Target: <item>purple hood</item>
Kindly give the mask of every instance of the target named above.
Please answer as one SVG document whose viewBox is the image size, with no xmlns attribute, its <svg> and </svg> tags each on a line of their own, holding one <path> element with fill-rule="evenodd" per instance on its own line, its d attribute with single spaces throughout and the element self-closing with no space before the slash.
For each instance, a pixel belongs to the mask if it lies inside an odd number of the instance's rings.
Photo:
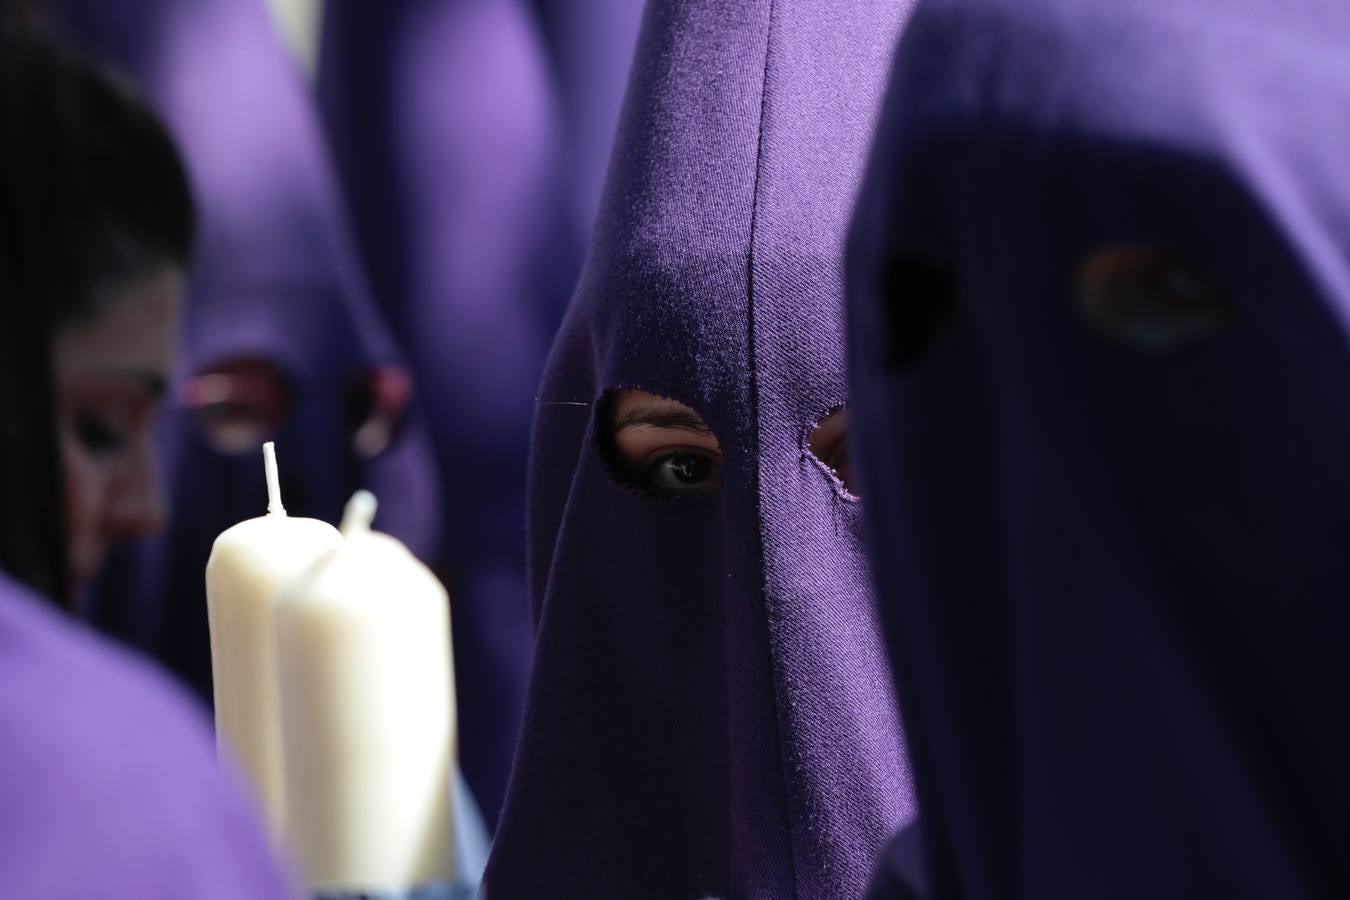
<svg viewBox="0 0 1350 900">
<path fill-rule="evenodd" d="M 1291 899 L 1350 896 L 1350 723 L 1344 713 L 1350 627 L 1350 469 L 1350 257 L 1345 253 L 1350 226 L 1350 6 L 1338 0 L 1113 0 L 931 0 L 907 31 L 851 247 L 851 330 L 858 433 L 878 586 L 922 805 L 924 847 L 932 895 L 946 900 L 1276 897 Z"/>
<path fill-rule="evenodd" d="M 806 433 L 846 397 L 842 311 L 842 245 L 847 217 L 904 5 L 862 2 L 843 10 L 814 3 L 748 3 L 678 2 L 648 5 L 591 255 L 547 368 L 536 414 L 530 477 L 530 560 L 537 643 L 524 730 L 487 879 L 492 900 L 544 896 L 561 884 L 598 896 L 854 897 L 860 894 L 881 841 L 915 813 L 882 643 L 862 555 L 860 507 L 805 449 Z M 597 405 L 608 391 L 626 386 L 674 398 L 697 410 L 717 434 L 725 462 L 720 493 L 696 498 L 653 500 L 615 482 L 596 450 Z"/>
</svg>

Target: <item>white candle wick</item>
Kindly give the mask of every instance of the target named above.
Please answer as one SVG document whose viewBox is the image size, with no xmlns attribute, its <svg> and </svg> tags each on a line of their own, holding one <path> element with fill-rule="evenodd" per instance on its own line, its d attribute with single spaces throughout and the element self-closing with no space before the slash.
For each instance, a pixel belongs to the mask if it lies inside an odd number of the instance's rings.
<svg viewBox="0 0 1350 900">
<path fill-rule="evenodd" d="M 265 473 L 269 500 L 268 505 L 268 514 L 285 515 L 285 509 L 282 503 L 280 489 L 274 442 L 268 441 L 263 446 Z"/>
<path fill-rule="evenodd" d="M 365 490 L 358 490 L 348 502 L 345 508 L 340 530 L 344 538 L 349 538 L 356 534 L 365 533 L 369 531 L 377 509 L 377 500 L 373 494 Z"/>
</svg>

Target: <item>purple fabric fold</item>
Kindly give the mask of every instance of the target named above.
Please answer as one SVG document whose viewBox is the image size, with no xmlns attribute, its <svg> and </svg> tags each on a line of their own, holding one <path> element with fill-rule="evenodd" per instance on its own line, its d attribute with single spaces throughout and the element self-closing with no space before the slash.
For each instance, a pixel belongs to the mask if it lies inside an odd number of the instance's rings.
<svg viewBox="0 0 1350 900">
<path fill-rule="evenodd" d="M 96 897 L 112 900 L 270 900 L 293 897 L 264 837 L 260 821 L 232 777 L 216 767 L 213 741 L 197 710 L 143 663 L 103 642 L 0 574 L 0 762 L 0 797 L 4 797 L 4 815 L 0 819 L 0 880 L 11 895 L 56 900 Z"/>
</svg>

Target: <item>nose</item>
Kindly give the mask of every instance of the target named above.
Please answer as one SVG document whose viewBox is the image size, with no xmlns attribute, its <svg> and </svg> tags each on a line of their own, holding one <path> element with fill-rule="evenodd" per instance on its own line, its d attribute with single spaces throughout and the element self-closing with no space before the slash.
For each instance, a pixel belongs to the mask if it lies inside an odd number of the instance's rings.
<svg viewBox="0 0 1350 900">
<path fill-rule="evenodd" d="M 167 505 L 159 470 L 157 453 L 151 439 L 141 441 L 135 452 L 129 457 L 111 492 L 105 522 L 105 537 L 111 541 L 154 534 L 165 526 L 167 518 Z"/>
</svg>

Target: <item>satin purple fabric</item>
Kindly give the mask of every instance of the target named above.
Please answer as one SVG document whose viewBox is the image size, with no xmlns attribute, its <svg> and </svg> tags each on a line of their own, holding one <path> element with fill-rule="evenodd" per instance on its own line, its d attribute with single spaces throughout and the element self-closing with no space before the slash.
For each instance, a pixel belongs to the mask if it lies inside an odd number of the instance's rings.
<svg viewBox="0 0 1350 900">
<path fill-rule="evenodd" d="M 433 558 L 452 595 L 463 768 L 491 825 L 503 798 L 523 706 L 530 647 L 524 552 L 525 473 L 530 419 L 543 361 L 580 265 L 581 235 L 566 213 L 560 120 L 543 45 L 530 13 L 517 3 L 492 0 L 376 3 L 347 0 L 326 5 L 320 79 L 323 109 L 374 283 L 419 382 L 443 487 L 435 499 L 445 511 L 445 535 Z"/>
<path fill-rule="evenodd" d="M 296 406 L 276 436 L 284 499 L 290 512 L 336 521 L 350 492 L 364 484 L 381 499 L 380 526 L 428 557 L 439 542 L 438 483 L 423 424 L 415 411 L 390 449 L 370 463 L 352 453 L 348 405 L 350 387 L 378 364 L 399 365 L 399 354 L 367 293 L 324 141 L 306 86 L 277 38 L 262 0 L 209 0 L 188 4 L 151 0 L 110 4 L 95 0 L 66 0 L 58 6 L 65 26 L 81 47 L 136 79 L 168 124 L 183 153 L 196 193 L 200 224 L 188 304 L 181 370 L 189 375 L 233 359 L 261 359 L 280 369 L 295 390 Z M 92 613 L 99 624 L 155 653 L 206 696 L 210 694 L 209 647 L 202 574 L 214 537 L 227 526 L 265 510 L 266 499 L 258 456 L 226 457 L 210 448 L 187 415 L 168 416 L 164 451 L 173 520 L 168 534 L 113 561 Z"/>
<path fill-rule="evenodd" d="M 280 900 L 293 895 L 267 845 L 259 819 L 232 778 L 218 769 L 209 730 L 183 697 L 161 685 L 145 665 L 61 617 L 45 603 L 0 574 L 0 794 L 5 806 L 0 822 L 0 880 L 12 896 L 64 900 L 98 897 L 114 900 Z"/>
<path fill-rule="evenodd" d="M 933 0 L 922 5 L 905 37 L 852 239 L 850 309 L 857 424 L 876 576 L 921 800 L 930 895 L 944 900 L 1319 897 L 1350 896 L 1350 726 L 1346 714 L 1350 507 L 1350 354 L 1350 182 L 1344 175 L 1350 152 L 1350 7 L 1336 0 L 1236 0 L 1219 8 L 1203 0 L 1022 0 Z"/>
<path fill-rule="evenodd" d="M 541 387 L 532 452 L 529 526 L 536 646 L 524 731 L 486 880 L 492 900 L 547 896 L 560 886 L 594 897 L 859 897 L 883 839 L 916 813 L 884 653 L 862 553 L 860 507 L 806 450 L 806 436 L 820 418 L 846 401 L 841 244 L 903 6 L 879 1 L 827 9 L 818 3 L 762 3 L 660 2 L 647 8 L 594 244 Z M 597 406 L 609 391 L 627 386 L 675 398 L 697 410 L 715 431 L 726 460 L 719 494 L 673 500 L 652 499 L 616 481 L 596 450 Z"/>
</svg>

